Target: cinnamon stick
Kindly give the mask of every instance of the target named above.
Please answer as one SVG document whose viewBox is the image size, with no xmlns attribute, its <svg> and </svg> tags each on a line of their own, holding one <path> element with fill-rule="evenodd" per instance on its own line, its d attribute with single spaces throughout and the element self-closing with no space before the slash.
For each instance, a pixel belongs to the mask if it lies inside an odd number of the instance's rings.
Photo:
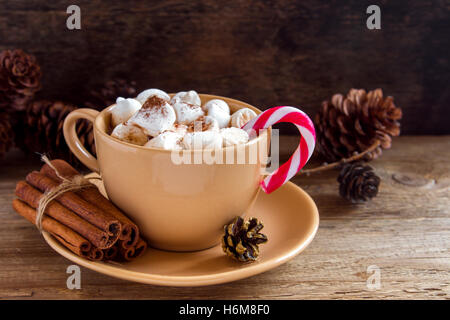
<svg viewBox="0 0 450 320">
<path fill-rule="evenodd" d="M 53 235 L 60 243 L 73 252 L 78 255 L 82 257 L 89 258 L 89 254 L 92 248 L 90 243 L 84 238 L 69 228 L 55 220 L 45 215 L 42 220 L 42 225 L 43 229 Z M 36 211 L 25 203 L 18 199 L 14 199 L 12 205 L 15 211 L 33 224 L 35 224 L 36 215 Z"/>
<path fill-rule="evenodd" d="M 126 248 L 120 247 L 119 248 L 120 257 L 124 260 L 129 261 L 131 261 L 135 251 L 135 248 L 133 247 Z"/>
<path fill-rule="evenodd" d="M 109 200 L 102 195 L 97 188 L 85 188 L 87 189 L 82 189 L 76 192 L 82 198 L 87 201 L 106 211 L 111 214 L 120 221 L 122 229 L 119 239 L 122 240 L 121 243 L 124 248 L 135 246 L 139 238 L 139 228 Z M 68 163 L 63 160 L 56 159 L 51 161 L 51 164 L 57 169 L 59 174 L 65 178 L 70 179 L 80 174 L 79 172 Z M 40 172 L 44 174 L 48 177 L 60 182 L 62 181 L 57 175 L 54 169 L 46 164 L 41 168 Z"/>
<path fill-rule="evenodd" d="M 132 258 L 135 259 L 143 255 L 147 248 L 147 242 L 141 238 L 140 237 L 135 247 L 135 252 Z"/>
<path fill-rule="evenodd" d="M 147 243 L 141 238 L 140 237 L 136 245 L 132 247 L 126 248 L 123 247 L 119 245 L 119 249 L 120 257 L 127 261 L 130 261 L 139 257 L 144 253 L 147 248 Z"/>
<path fill-rule="evenodd" d="M 121 224 L 115 217 L 83 199 L 73 192 L 69 191 L 64 193 L 56 199 L 58 202 L 95 226 L 108 233 L 109 237 L 108 247 L 112 246 L 117 240 L 121 231 Z M 43 192 L 47 192 L 55 188 L 60 184 L 56 181 L 37 171 L 34 171 L 26 176 L 26 181 L 30 184 Z"/>
<path fill-rule="evenodd" d="M 112 260 L 117 256 L 119 249 L 118 244 L 117 246 L 117 242 L 115 245 L 108 249 L 104 249 L 103 252 L 104 256 L 104 260 Z"/>
<path fill-rule="evenodd" d="M 91 242 L 95 246 L 101 249 L 104 249 L 111 246 L 110 236 L 107 233 L 86 221 L 56 201 L 52 201 L 46 208 L 45 213 L 46 214 L 59 222 L 73 230 Z M 15 195 L 30 206 L 35 209 L 39 207 L 39 201 L 44 194 L 30 185 L 25 181 L 19 181 L 16 186 Z"/>
<path fill-rule="evenodd" d="M 104 256 L 104 251 L 96 247 L 92 247 L 90 251 L 89 252 L 89 258 L 94 261 L 98 261 L 103 260 Z M 108 249 L 103 249 L 106 250 L 110 250 Z"/>
</svg>

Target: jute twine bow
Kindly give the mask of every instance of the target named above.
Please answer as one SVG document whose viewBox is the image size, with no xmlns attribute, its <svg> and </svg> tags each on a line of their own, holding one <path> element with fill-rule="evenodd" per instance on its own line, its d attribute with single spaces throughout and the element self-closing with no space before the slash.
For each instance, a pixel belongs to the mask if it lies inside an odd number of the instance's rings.
<svg viewBox="0 0 450 320">
<path fill-rule="evenodd" d="M 42 221 L 46 207 L 50 204 L 49 203 L 64 193 L 70 191 L 78 190 L 89 187 L 96 187 L 91 182 L 82 175 L 77 175 L 69 179 L 63 177 L 53 165 L 49 159 L 46 155 L 42 155 L 41 160 L 46 163 L 49 167 L 53 169 L 55 173 L 62 181 L 62 183 L 56 187 L 51 189 L 44 193 L 44 194 L 39 201 L 39 203 L 36 214 L 36 218 L 35 223 L 37 228 L 42 232 Z M 97 178 L 91 178 L 94 179 L 99 179 Z"/>
</svg>

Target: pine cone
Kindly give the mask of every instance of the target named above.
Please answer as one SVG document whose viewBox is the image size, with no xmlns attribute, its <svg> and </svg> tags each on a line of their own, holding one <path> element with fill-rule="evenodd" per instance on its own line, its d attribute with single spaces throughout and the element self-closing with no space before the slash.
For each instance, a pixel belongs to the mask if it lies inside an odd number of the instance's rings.
<svg viewBox="0 0 450 320">
<path fill-rule="evenodd" d="M 381 144 L 378 148 L 366 155 L 366 160 L 371 160 L 381 155 L 383 149 L 387 149 L 391 147 L 391 137 L 400 135 L 400 125 L 399 121 L 402 116 L 401 109 L 395 106 L 392 96 L 384 97 L 381 89 L 370 91 L 367 94 L 365 90 L 351 89 L 345 98 L 340 94 L 334 94 L 330 101 L 324 101 L 320 110 L 315 117 L 315 122 L 317 133 L 317 145 L 319 153 L 325 157 L 327 161 L 333 162 L 345 158 L 350 157 L 355 152 L 360 153 L 366 150 L 374 143 L 379 140 Z"/>
<path fill-rule="evenodd" d="M 7 112 L 18 111 L 22 111 L 26 108 L 27 102 L 31 101 L 34 95 L 41 87 L 41 70 L 34 56 L 26 54 L 25 52 L 19 49 L 20 50 L 5 50 L 0 53 L 0 108 L 9 111 Z"/>
<path fill-rule="evenodd" d="M 340 195 L 353 203 L 364 202 L 376 196 L 378 192 L 378 188 L 380 183 L 380 179 L 374 172 L 372 166 L 364 165 L 360 162 L 350 163 L 344 164 L 337 179 L 340 185 L 339 190 Z"/>
<path fill-rule="evenodd" d="M 132 98 L 136 96 L 136 84 L 134 81 L 128 82 L 123 79 L 114 79 L 105 83 L 103 87 L 98 90 L 93 90 L 90 92 L 90 96 L 88 100 L 85 104 L 87 107 L 95 109 L 100 111 L 109 106 L 115 103 L 118 97 L 128 98 Z"/>
<path fill-rule="evenodd" d="M 63 134 L 63 125 L 65 117 L 72 111 L 76 109 L 76 106 L 59 101 L 38 100 L 28 104 L 23 121 L 23 132 L 17 139 L 17 145 L 26 152 L 36 152 L 48 154 L 52 158 L 63 158 L 77 165 L 77 162 L 65 142 Z M 77 125 L 77 132 L 81 142 L 91 153 L 95 155 L 95 147 L 92 127 L 92 123 L 81 119 Z"/>
<path fill-rule="evenodd" d="M 245 222 L 241 217 L 237 217 L 229 224 L 224 226 L 225 234 L 222 239 L 222 247 L 224 252 L 229 256 L 241 262 L 253 261 L 257 259 L 259 255 L 259 249 L 258 245 L 267 242 L 267 237 L 259 231 L 263 228 L 263 224 L 259 222 L 256 218 L 251 218 Z"/>
<path fill-rule="evenodd" d="M 8 114 L 4 112 L 0 113 L 0 157 L 1 157 L 13 146 L 14 138 L 14 132 L 12 128 Z"/>
</svg>

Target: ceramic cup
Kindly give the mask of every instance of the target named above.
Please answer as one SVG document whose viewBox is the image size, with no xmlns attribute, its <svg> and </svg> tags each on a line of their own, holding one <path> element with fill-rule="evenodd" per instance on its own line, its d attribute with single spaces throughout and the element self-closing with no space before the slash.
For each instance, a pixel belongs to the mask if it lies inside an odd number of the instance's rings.
<svg viewBox="0 0 450 320">
<path fill-rule="evenodd" d="M 108 197 L 138 225 L 142 234 L 152 247 L 174 251 L 193 251 L 212 247 L 218 243 L 223 232 L 223 226 L 238 215 L 244 215 L 256 198 L 263 175 L 265 157 L 260 157 L 244 163 L 223 164 L 218 163 L 182 164 L 173 161 L 172 151 L 138 146 L 121 141 L 110 136 L 110 124 L 112 105 L 101 112 L 91 109 L 77 109 L 67 116 L 64 123 L 64 137 L 70 149 L 80 161 L 92 170 L 99 173 L 103 180 Z M 80 119 L 86 119 L 93 122 L 97 158 L 90 154 L 79 141 L 76 132 L 76 122 Z M 257 144 L 258 154 L 267 156 L 270 137 L 270 132 L 265 131 L 245 144 L 224 148 L 236 153 L 253 153 Z M 200 94 L 202 102 L 214 99 L 221 99 L 227 102 L 232 112 L 245 107 L 253 110 L 258 114 L 262 112 L 256 108 L 238 100 L 212 95 Z M 192 157 L 200 156 L 206 151 L 198 150 L 185 150 Z"/>
</svg>

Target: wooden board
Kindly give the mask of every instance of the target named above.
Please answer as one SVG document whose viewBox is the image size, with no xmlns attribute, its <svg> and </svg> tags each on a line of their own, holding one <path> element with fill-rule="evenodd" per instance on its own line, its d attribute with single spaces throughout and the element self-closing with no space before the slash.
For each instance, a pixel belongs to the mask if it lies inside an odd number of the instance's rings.
<svg viewBox="0 0 450 320">
<path fill-rule="evenodd" d="M 339 1 L 321 1 L 317 0 L 241 1 L 210 0 L 198 1 L 169 0 L 147 1 L 130 1 L 112 0 L 100 2 L 81 0 L 75 3 L 81 7 L 81 30 L 70 31 L 66 28 L 67 10 L 70 1 L 17 0 L 0 2 L 0 50 L 11 48 L 22 48 L 36 55 L 42 66 L 44 74 L 44 89 L 41 96 L 61 99 L 80 104 L 85 100 L 86 93 L 108 79 L 119 76 L 138 81 L 139 89 L 155 87 L 171 92 L 189 89 L 240 99 L 261 108 L 279 105 L 291 105 L 303 107 L 308 114 L 314 114 L 321 102 L 337 92 L 346 94 L 351 87 L 371 89 L 383 88 L 386 95 L 393 95 L 397 104 L 405 110 L 402 128 L 404 134 L 449 134 L 450 71 L 449 52 L 450 7 L 446 1 L 415 0 L 382 1 L 377 3 L 381 9 L 381 30 L 368 30 L 366 26 L 366 8 L 374 2 L 361 0 Z"/>
<path fill-rule="evenodd" d="M 240 299 L 450 299 L 450 293 L 450 168 L 450 136 L 433 137 L 411 136 L 394 139 L 393 149 L 386 151 L 381 158 L 371 163 L 382 178 L 379 196 L 366 204 L 351 205 L 337 195 L 336 171 L 297 177 L 293 180 L 308 192 L 315 200 L 319 209 L 321 220 L 317 236 L 305 251 L 287 264 L 263 274 L 229 284 L 195 288 L 181 288 L 159 287 L 132 283 L 108 277 L 83 268 L 81 272 L 81 290 L 70 290 L 66 288 L 66 268 L 72 263 L 51 250 L 33 226 L 12 211 L 11 204 L 16 182 L 41 164 L 35 159 L 27 159 L 19 152 L 13 152 L 0 162 L 0 298 L 65 299 Z M 366 269 L 371 265 L 379 266 L 381 273 L 381 288 L 377 290 L 368 289 L 366 282 L 371 273 Z M 289 150 L 294 148 L 297 141 L 295 137 L 281 137 L 282 158 L 287 158 Z M 402 181 L 407 184 L 398 183 L 391 177 L 395 174 Z"/>
</svg>

